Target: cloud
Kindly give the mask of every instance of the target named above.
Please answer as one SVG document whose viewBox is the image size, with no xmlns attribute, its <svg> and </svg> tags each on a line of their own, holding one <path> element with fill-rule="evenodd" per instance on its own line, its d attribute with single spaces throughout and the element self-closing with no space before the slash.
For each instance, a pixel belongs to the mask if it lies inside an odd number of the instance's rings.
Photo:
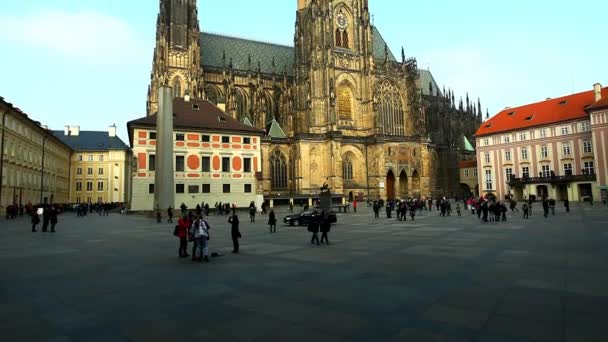
<svg viewBox="0 0 608 342">
<path fill-rule="evenodd" d="M 57 10 L 43 10 L 20 17 L 10 16 L 0 16 L 0 39 L 17 45 L 23 45 L 48 51 L 53 54 L 86 63 L 93 64 L 111 64 L 140 61 L 146 51 L 135 30 L 130 27 L 127 23 L 118 18 L 92 11 L 82 11 L 72 12 Z"/>
</svg>

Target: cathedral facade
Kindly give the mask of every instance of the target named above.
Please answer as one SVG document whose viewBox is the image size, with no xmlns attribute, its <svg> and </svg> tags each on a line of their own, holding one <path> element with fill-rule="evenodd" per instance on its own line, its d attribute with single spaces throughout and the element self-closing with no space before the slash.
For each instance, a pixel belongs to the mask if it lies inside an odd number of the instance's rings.
<svg viewBox="0 0 608 342">
<path fill-rule="evenodd" d="M 267 132 L 262 148 L 262 173 L 257 177 L 266 198 L 290 198 L 307 197 L 318 192 L 323 183 L 327 183 L 334 193 L 349 198 L 398 198 L 412 196 L 435 196 L 458 191 L 457 159 L 461 138 L 472 136 L 479 123 L 482 110 L 470 104 L 467 95 L 467 109 L 457 108 L 451 91 L 440 90 L 429 71 L 419 70 L 415 59 L 406 57 L 403 49 L 399 59 L 395 58 L 376 27 L 371 24 L 368 0 L 298 0 L 293 47 L 200 32 L 196 0 L 160 0 L 160 11 L 157 21 L 157 35 L 146 112 L 151 115 L 157 112 L 157 90 L 160 85 L 171 85 L 175 97 L 192 96 L 210 101 L 241 122 L 263 129 Z M 455 178 L 450 172 L 452 162 Z"/>
</svg>

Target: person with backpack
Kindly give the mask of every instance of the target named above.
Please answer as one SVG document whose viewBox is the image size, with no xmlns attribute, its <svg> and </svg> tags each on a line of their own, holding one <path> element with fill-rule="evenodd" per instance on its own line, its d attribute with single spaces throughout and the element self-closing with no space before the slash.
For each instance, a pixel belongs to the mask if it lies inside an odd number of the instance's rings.
<svg viewBox="0 0 608 342">
<path fill-rule="evenodd" d="M 239 228 L 239 219 L 236 213 L 236 210 L 233 210 L 231 215 L 228 220 L 228 223 L 232 224 L 231 225 L 231 233 L 233 244 L 233 249 L 232 253 L 236 253 L 235 254 L 239 253 L 239 243 L 238 239 L 242 237 Z"/>
<path fill-rule="evenodd" d="M 316 241 L 316 245 L 320 245 L 318 234 L 319 230 L 319 217 L 318 213 L 315 212 L 312 216 L 310 222 L 308 226 L 308 231 L 312 233 L 311 244 L 314 244 Z"/>
<path fill-rule="evenodd" d="M 250 220 L 251 222 L 255 222 L 256 209 L 255 204 L 252 200 L 249 206 L 249 210 Z"/>
<path fill-rule="evenodd" d="M 276 233 L 276 216 L 273 209 L 271 209 L 269 213 L 269 218 L 268 223 L 270 231 L 270 233 Z"/>
<path fill-rule="evenodd" d="M 188 239 L 189 233 L 189 229 L 191 225 L 186 215 L 185 215 L 179 219 L 177 224 L 175 228 L 174 235 L 179 238 L 179 242 L 180 242 L 178 250 L 178 254 L 180 258 L 185 258 L 189 256 L 187 253 Z"/>
<path fill-rule="evenodd" d="M 320 217 L 321 218 L 320 229 L 322 233 L 321 240 L 320 242 L 323 243 L 325 242 L 328 246 L 330 244 L 328 238 L 328 232 L 330 231 L 331 225 L 329 218 L 325 210 L 323 210 Z"/>
</svg>

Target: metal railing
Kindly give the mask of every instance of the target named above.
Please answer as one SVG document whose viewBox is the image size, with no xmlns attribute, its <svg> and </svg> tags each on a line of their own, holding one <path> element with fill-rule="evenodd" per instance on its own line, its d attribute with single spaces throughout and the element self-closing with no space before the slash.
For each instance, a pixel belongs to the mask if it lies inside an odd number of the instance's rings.
<svg viewBox="0 0 608 342">
<path fill-rule="evenodd" d="M 580 175 L 551 176 L 543 177 L 529 177 L 517 178 L 513 178 L 507 183 L 511 186 L 523 185 L 528 184 L 549 183 L 553 184 L 564 183 L 576 182 L 589 181 L 596 181 L 596 174 L 582 174 Z"/>
</svg>

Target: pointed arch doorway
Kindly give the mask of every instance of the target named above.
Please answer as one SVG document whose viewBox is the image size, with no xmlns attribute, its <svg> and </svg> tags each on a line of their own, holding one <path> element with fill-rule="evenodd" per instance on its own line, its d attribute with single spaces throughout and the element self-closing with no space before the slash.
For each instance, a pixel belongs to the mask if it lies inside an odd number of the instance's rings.
<svg viewBox="0 0 608 342">
<path fill-rule="evenodd" d="M 408 177 L 405 171 L 406 170 L 402 170 L 399 176 L 399 196 L 402 198 L 407 198 L 408 196 Z"/>
<path fill-rule="evenodd" d="M 387 199 L 390 200 L 394 200 L 395 198 L 395 176 L 392 170 L 389 170 L 386 180 L 386 187 Z"/>
</svg>

